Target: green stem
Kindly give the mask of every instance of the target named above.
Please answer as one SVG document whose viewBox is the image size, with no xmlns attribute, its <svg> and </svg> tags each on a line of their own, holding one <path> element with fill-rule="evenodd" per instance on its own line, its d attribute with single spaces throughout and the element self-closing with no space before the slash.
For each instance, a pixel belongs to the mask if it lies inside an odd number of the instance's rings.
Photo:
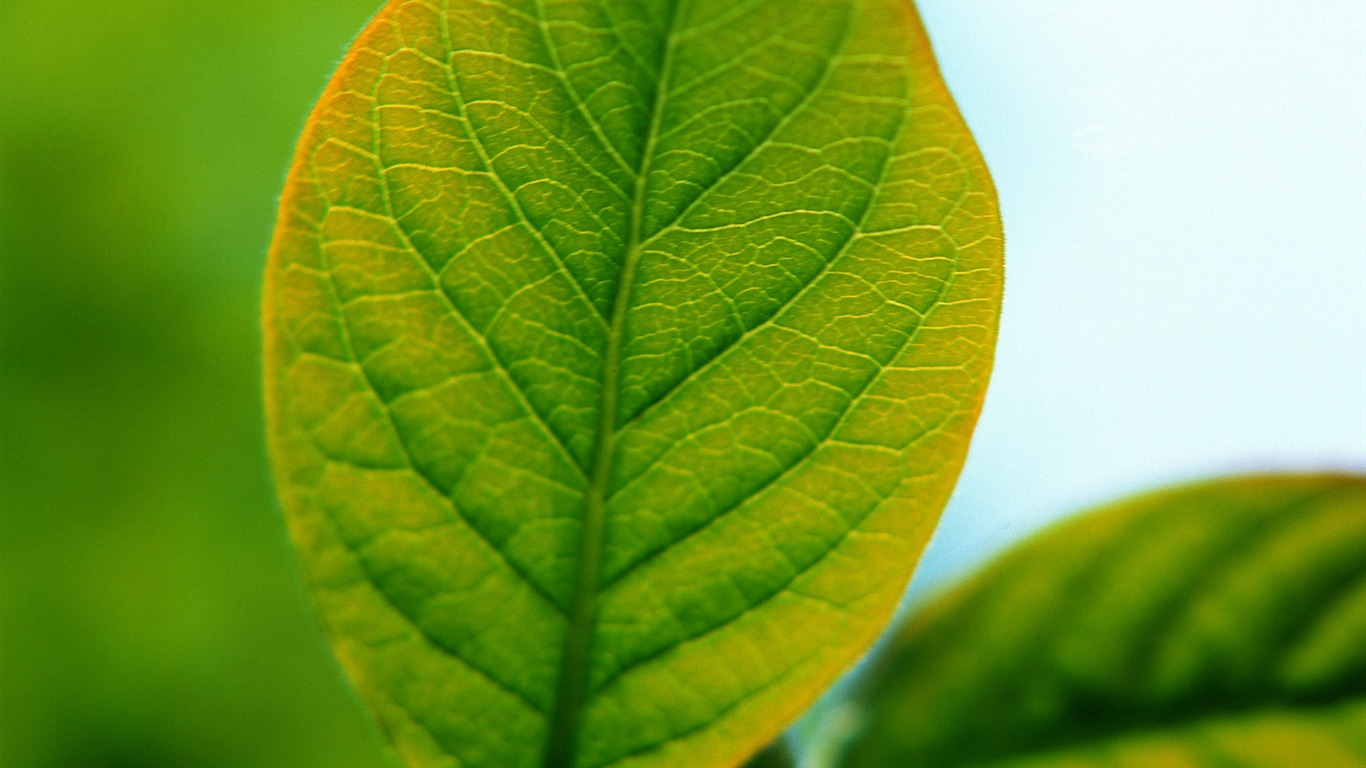
<svg viewBox="0 0 1366 768">
<path fill-rule="evenodd" d="M 598 604 L 607 505 L 618 433 L 617 415 L 626 317 L 643 244 L 644 213 L 649 174 L 656 146 L 672 64 L 678 9 L 685 0 L 676 0 L 665 43 L 647 140 L 636 176 L 627 246 L 613 304 L 605 357 L 598 424 L 591 464 L 579 545 L 578 570 L 561 665 L 561 669 L 542 768 L 573 768 L 576 762 L 577 742 L 590 685 L 591 646 Z"/>
<path fill-rule="evenodd" d="M 797 761 L 785 737 L 781 737 L 776 741 L 745 764 L 745 768 L 796 768 Z"/>
</svg>

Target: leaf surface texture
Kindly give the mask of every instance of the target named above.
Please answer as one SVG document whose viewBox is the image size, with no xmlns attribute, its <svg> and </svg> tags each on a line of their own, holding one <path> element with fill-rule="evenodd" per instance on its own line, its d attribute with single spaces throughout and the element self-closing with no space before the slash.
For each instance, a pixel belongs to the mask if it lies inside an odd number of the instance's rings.
<svg viewBox="0 0 1366 768">
<path fill-rule="evenodd" d="M 1226 479 L 1138 497 L 1059 525 L 1014 549 L 970 581 L 929 605 L 900 632 L 871 672 L 861 701 L 869 721 L 840 764 L 846 768 L 886 768 L 914 765 L 1032 768 L 1296 768 L 1355 768 L 1366 765 L 1366 477 L 1289 475 Z"/>
<path fill-rule="evenodd" d="M 453 0 L 389 3 L 356 41 L 310 118 L 288 181 L 267 274 L 267 404 L 277 481 L 314 601 L 343 664 L 409 765 L 474 768 L 734 765 L 765 744 L 870 643 L 889 615 L 959 471 L 989 373 L 1001 292 L 1001 229 L 988 173 L 943 85 L 915 12 L 902 0 Z"/>
</svg>

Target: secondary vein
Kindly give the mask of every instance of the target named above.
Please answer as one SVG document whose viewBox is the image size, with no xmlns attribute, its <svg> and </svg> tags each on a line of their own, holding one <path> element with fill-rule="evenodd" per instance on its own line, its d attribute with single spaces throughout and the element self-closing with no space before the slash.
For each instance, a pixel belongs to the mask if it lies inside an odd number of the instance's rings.
<svg viewBox="0 0 1366 768">
<path fill-rule="evenodd" d="M 626 318 L 643 244 L 645 199 L 672 69 L 680 8 L 686 0 L 675 0 L 665 34 L 660 71 L 646 137 L 635 179 L 628 239 L 611 312 L 597 426 L 579 543 L 577 576 L 543 762 L 544 768 L 573 768 L 584 707 L 588 693 L 593 631 L 597 613 L 608 496 L 618 435 L 617 415 Z"/>
</svg>

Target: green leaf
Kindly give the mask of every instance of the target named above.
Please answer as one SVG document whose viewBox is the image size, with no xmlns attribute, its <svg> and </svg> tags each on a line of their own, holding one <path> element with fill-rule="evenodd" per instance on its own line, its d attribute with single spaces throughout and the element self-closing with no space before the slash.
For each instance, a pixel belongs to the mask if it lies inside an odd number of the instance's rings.
<svg viewBox="0 0 1366 768">
<path fill-rule="evenodd" d="M 1366 765 L 1366 476 L 1288 475 L 1225 479 L 1137 497 L 1056 526 L 1009 552 L 970 581 L 926 607 L 896 636 L 869 674 L 861 700 L 868 720 L 840 764 L 846 768 L 925 766 L 1231 768 L 1235 766 L 1346 768 Z"/>
<path fill-rule="evenodd" d="M 890 614 L 958 473 L 990 372 L 1001 289 L 1001 227 L 988 174 L 939 76 L 915 11 L 903 0 L 455 0 L 389 3 L 357 40 L 311 116 L 287 185 L 267 273 L 266 376 L 270 434 L 279 489 L 324 628 L 349 674 L 409 765 L 473 768 L 735 765 L 764 745 L 870 644 Z"/>
</svg>

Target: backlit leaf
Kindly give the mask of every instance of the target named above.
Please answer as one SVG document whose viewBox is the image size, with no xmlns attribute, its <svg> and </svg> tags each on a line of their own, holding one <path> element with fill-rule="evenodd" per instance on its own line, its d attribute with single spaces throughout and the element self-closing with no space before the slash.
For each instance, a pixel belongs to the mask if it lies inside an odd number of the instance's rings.
<svg viewBox="0 0 1366 768">
<path fill-rule="evenodd" d="M 1133 498 L 1057 526 L 1013 550 L 966 584 L 927 607 L 898 635 L 869 676 L 861 704 L 869 721 L 840 764 L 845 768 L 899 768 L 903 766 L 1059 768 L 1227 768 L 1366 767 L 1366 477 L 1290 475 L 1226 479 Z"/>
<path fill-rule="evenodd" d="M 266 378 L 272 453 L 280 492 L 326 632 L 351 677 L 409 765 L 476 768 L 735 765 L 769 741 L 873 640 L 890 613 L 958 473 L 990 370 L 1001 287 L 1001 228 L 988 174 L 943 85 L 915 12 L 905 0 L 394 0 L 362 33 L 313 112 L 289 178 L 268 268 Z"/>
</svg>

